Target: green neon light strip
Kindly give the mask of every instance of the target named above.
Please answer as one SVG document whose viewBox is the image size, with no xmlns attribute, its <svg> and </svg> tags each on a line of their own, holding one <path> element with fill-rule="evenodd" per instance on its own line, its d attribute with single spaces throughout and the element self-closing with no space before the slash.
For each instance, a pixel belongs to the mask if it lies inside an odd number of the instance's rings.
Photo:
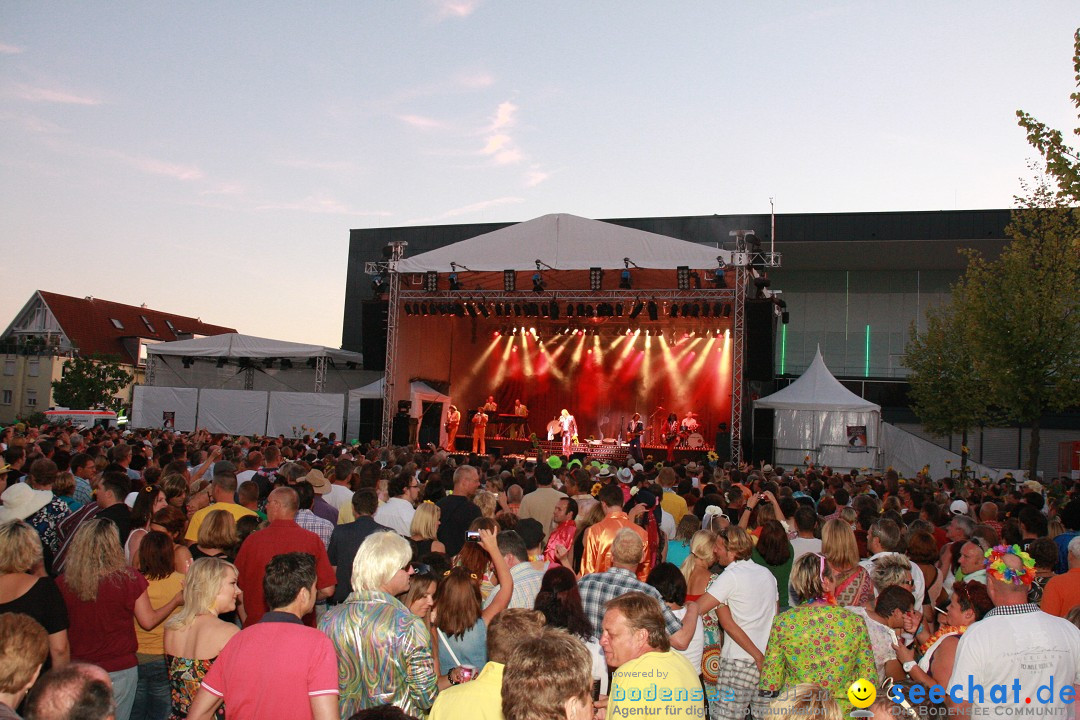
<svg viewBox="0 0 1080 720">
<path fill-rule="evenodd" d="M 867 323 L 866 330 L 865 365 L 864 376 L 869 378 L 870 362 L 870 338 L 871 326 Z"/>
<path fill-rule="evenodd" d="M 780 374 L 783 375 L 786 371 L 786 336 L 787 324 L 782 325 L 781 346 L 781 351 Z"/>
</svg>

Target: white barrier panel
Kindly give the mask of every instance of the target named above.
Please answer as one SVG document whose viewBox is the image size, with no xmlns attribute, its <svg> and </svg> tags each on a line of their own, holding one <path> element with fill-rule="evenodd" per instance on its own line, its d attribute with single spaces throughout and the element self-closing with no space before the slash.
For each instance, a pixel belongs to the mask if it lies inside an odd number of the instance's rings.
<svg viewBox="0 0 1080 720">
<path fill-rule="evenodd" d="M 267 421 L 266 434 L 270 436 L 284 435 L 288 437 L 301 437 L 306 434 L 314 434 L 321 431 L 324 435 L 334 432 L 338 438 L 342 438 L 342 427 L 345 405 L 345 394 L 299 393 L 275 392 L 270 394 L 269 411 Z"/>
<path fill-rule="evenodd" d="M 196 428 L 199 390 L 192 388 L 180 388 L 148 386 L 138 385 L 134 389 L 131 426 L 135 428 L 160 428 L 169 427 L 182 432 L 193 432 Z"/>
<path fill-rule="evenodd" d="M 202 389 L 200 393 L 199 401 L 198 426 L 211 432 L 238 435 L 265 434 L 268 399 L 268 393 L 261 391 L 229 390 L 221 389 Z"/>
</svg>

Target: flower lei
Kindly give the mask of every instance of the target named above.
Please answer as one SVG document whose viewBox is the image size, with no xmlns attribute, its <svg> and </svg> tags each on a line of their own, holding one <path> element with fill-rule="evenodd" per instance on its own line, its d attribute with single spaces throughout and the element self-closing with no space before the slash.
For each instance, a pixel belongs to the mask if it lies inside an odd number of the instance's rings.
<svg viewBox="0 0 1080 720">
<path fill-rule="evenodd" d="M 942 637 L 949 634 L 954 633 L 961 635 L 966 631 L 967 626 L 959 626 L 948 625 L 940 627 L 934 634 L 932 634 L 926 642 L 920 645 L 920 654 L 925 654 L 930 647 L 938 640 Z"/>
<path fill-rule="evenodd" d="M 988 549 L 985 553 L 987 574 L 992 577 L 1001 581 L 1011 583 L 1016 586 L 1024 585 L 1030 587 L 1035 576 L 1035 561 L 1017 545 L 1010 546 L 1000 545 Z M 1019 570 L 1011 568 L 1004 562 L 1004 557 L 1010 554 L 1017 556 L 1022 562 L 1022 566 Z"/>
<path fill-rule="evenodd" d="M 592 487 L 590 493 L 595 498 L 603 487 L 601 483 L 597 482 Z"/>
</svg>

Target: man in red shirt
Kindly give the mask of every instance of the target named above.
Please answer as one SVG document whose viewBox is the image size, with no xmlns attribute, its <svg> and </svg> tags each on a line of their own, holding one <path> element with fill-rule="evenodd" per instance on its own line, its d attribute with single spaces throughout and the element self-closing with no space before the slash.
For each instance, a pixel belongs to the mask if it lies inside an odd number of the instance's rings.
<svg viewBox="0 0 1080 720">
<path fill-rule="evenodd" d="M 323 543 L 316 534 L 300 527 L 295 521 L 298 508 L 298 497 L 295 489 L 282 487 L 271 492 L 267 500 L 266 511 L 270 526 L 254 533 L 245 540 L 236 559 L 239 587 L 243 592 L 244 626 L 249 627 L 260 621 L 267 610 L 263 587 L 267 563 L 277 555 L 294 552 L 308 553 L 315 558 L 317 577 L 316 585 L 318 599 L 330 597 L 335 590 L 336 576 Z M 305 624 L 315 627 L 314 612 L 309 612 L 303 618 Z"/>
<path fill-rule="evenodd" d="M 188 718 L 210 720 L 223 701 L 227 704 L 229 718 L 287 718 L 299 720 L 335 720 L 339 718 L 337 657 L 331 640 L 317 629 L 304 627 L 299 618 L 313 610 L 317 592 L 316 565 L 309 554 L 298 552 L 278 555 L 265 567 L 265 597 L 273 610 L 264 614 L 260 623 L 246 628 L 231 639 L 222 650 L 205 678 L 188 712 Z"/>
<path fill-rule="evenodd" d="M 564 558 L 572 559 L 572 549 L 576 531 L 577 502 L 569 497 L 559 498 L 555 506 L 552 517 L 555 528 L 550 534 L 544 555 L 544 559 L 554 563 L 563 563 Z"/>
</svg>

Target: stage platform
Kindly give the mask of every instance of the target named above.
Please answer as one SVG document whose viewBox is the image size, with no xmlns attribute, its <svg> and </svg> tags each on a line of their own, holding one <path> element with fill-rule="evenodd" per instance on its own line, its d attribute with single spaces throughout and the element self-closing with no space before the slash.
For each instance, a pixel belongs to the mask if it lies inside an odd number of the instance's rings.
<svg viewBox="0 0 1080 720">
<path fill-rule="evenodd" d="M 583 442 L 572 445 L 571 456 L 584 457 L 586 462 L 594 460 L 622 465 L 629 454 L 629 444 L 601 442 Z M 507 456 L 533 458 L 537 457 L 537 450 L 528 439 L 515 439 L 498 437 L 488 439 L 486 443 L 487 452 L 498 457 Z M 676 448 L 674 452 L 676 461 L 691 461 L 704 462 L 712 447 L 695 448 Z M 667 446 L 656 446 L 642 445 L 642 454 L 647 458 L 651 455 L 654 461 L 666 461 Z M 549 456 L 563 454 L 562 442 L 541 440 L 538 447 Z M 460 436 L 456 439 L 455 450 L 457 454 L 470 454 L 472 447 L 472 438 L 468 436 Z"/>
</svg>

